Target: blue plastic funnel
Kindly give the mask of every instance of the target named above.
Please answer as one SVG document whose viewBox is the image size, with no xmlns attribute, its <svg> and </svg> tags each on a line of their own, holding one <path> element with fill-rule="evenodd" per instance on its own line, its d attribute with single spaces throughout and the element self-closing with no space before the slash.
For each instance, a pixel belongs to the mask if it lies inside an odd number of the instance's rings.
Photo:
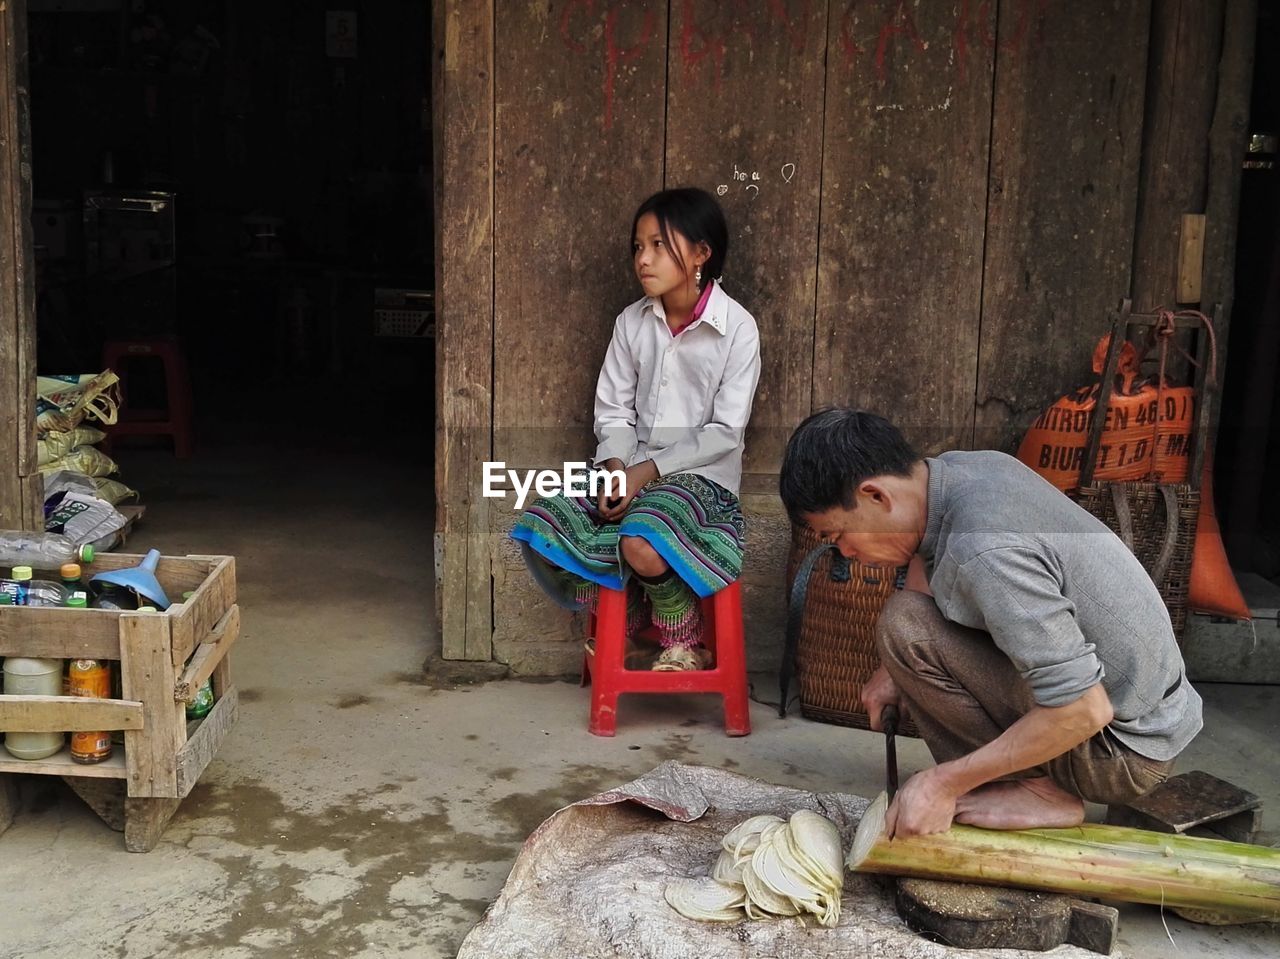
<svg viewBox="0 0 1280 959">
<path fill-rule="evenodd" d="M 139 566 L 103 572 L 92 577 L 91 582 L 99 581 L 121 586 L 132 590 L 153 603 L 161 610 L 167 609 L 171 604 L 155 575 L 155 570 L 161 556 L 159 550 L 153 549 L 148 552 Z"/>
</svg>

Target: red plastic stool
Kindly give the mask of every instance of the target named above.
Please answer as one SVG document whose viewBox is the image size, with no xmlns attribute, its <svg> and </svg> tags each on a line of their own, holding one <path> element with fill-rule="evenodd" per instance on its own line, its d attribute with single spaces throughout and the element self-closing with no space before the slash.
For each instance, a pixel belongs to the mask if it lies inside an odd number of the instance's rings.
<svg viewBox="0 0 1280 959">
<path fill-rule="evenodd" d="M 120 379 L 121 402 L 118 423 L 108 428 L 108 442 L 122 437 L 141 435 L 168 435 L 172 437 L 175 456 L 183 460 L 190 455 L 193 446 L 191 389 L 186 359 L 176 337 L 107 341 L 103 351 L 103 367 L 114 371 Z M 128 402 L 127 376 L 131 362 L 142 358 L 158 360 L 163 366 L 167 409 L 158 410 L 132 408 Z"/>
<path fill-rule="evenodd" d="M 705 625 L 705 645 L 714 657 L 714 668 L 703 670 L 660 672 L 626 669 L 624 663 L 626 640 L 626 597 L 624 592 L 602 587 L 592 629 L 595 639 L 595 653 L 583 670 L 592 683 L 589 731 L 597 736 L 615 736 L 618 698 L 621 693 L 717 693 L 723 696 L 726 734 L 730 736 L 749 736 L 750 726 L 743 626 L 739 583 L 735 582 L 702 602 Z"/>
</svg>

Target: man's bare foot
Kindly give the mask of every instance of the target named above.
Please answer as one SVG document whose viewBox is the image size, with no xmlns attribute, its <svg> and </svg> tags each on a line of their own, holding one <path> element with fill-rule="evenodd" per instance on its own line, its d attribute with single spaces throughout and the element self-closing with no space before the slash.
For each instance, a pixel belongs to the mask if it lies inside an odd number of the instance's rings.
<svg viewBox="0 0 1280 959">
<path fill-rule="evenodd" d="M 1078 826 L 1084 820 L 1084 806 L 1081 800 L 1063 789 L 1047 777 L 988 783 L 959 798 L 956 804 L 955 822 L 991 829 L 1020 829 Z"/>
</svg>

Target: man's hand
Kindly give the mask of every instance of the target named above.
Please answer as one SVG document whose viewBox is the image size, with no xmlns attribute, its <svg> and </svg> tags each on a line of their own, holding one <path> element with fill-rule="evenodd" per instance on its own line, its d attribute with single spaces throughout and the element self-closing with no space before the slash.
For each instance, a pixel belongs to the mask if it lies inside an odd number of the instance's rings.
<svg viewBox="0 0 1280 959">
<path fill-rule="evenodd" d="M 637 493 L 646 485 L 660 475 L 656 466 L 651 459 L 625 469 L 625 492 L 611 488 L 611 484 L 606 483 L 598 505 L 602 516 L 606 521 L 613 522 L 620 520 Z"/>
<path fill-rule="evenodd" d="M 897 793 L 886 814 L 885 829 L 887 837 L 920 835 L 944 832 L 949 829 L 956 814 L 956 796 L 949 787 L 944 776 L 938 771 L 943 767 L 932 767 L 912 776 Z"/>
<path fill-rule="evenodd" d="M 861 689 L 861 701 L 868 714 L 870 728 L 875 731 L 882 731 L 880 719 L 881 713 L 886 705 L 896 705 L 899 709 L 900 717 L 904 719 L 907 711 L 900 698 L 900 692 L 885 668 L 881 665 L 868 679 Z"/>
<path fill-rule="evenodd" d="M 1071 825 L 1079 823 L 1083 808 L 1078 800 L 1043 776 L 1011 783 L 1001 779 L 1011 774 L 1032 769 L 1081 745 L 1113 719 L 1113 708 L 1101 683 L 1091 686 L 1075 701 L 1059 707 L 1035 706 L 994 740 L 972 752 L 914 775 L 899 791 L 885 818 L 887 834 L 903 836 L 945 831 L 958 814 L 964 823 L 1000 829 Z M 1030 789 L 1031 801 L 1024 794 Z"/>
</svg>

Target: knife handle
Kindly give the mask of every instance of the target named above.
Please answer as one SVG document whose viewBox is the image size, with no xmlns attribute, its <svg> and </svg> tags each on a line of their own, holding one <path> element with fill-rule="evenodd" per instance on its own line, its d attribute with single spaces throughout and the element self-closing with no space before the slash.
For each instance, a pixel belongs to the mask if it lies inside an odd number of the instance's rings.
<svg viewBox="0 0 1280 959">
<path fill-rule="evenodd" d="M 886 736 L 895 736 L 899 719 L 899 711 L 897 706 L 893 704 L 888 704 L 881 710 L 880 719 L 882 730 Z"/>
</svg>

